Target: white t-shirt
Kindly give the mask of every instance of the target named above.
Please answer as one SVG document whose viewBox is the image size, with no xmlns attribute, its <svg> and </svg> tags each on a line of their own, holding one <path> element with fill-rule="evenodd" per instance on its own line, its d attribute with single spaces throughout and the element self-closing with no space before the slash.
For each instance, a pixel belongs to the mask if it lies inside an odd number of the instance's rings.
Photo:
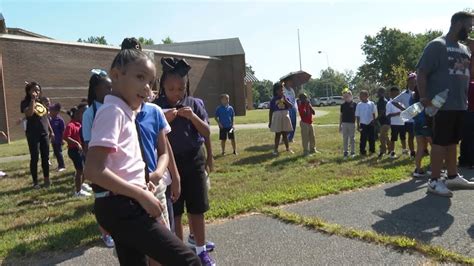
<svg viewBox="0 0 474 266">
<path fill-rule="evenodd" d="M 356 109 L 355 116 L 360 118 L 360 123 L 365 125 L 369 125 L 373 120 L 375 115 L 376 118 L 377 116 L 377 110 L 376 106 L 373 102 L 369 100 L 369 101 L 365 103 L 363 102 L 359 102 L 356 107 Z"/>
<path fill-rule="evenodd" d="M 394 100 L 391 100 L 387 103 L 386 108 L 386 113 L 387 117 L 388 115 L 401 112 L 401 110 L 395 106 L 394 106 L 392 102 Z M 390 119 L 391 125 L 404 125 L 405 123 L 400 116 L 400 115 L 396 116 L 392 116 Z"/>
<path fill-rule="evenodd" d="M 413 96 L 414 92 L 409 90 L 410 89 L 406 89 L 396 97 L 392 100 L 402 105 L 404 108 L 408 108 L 410 105 L 410 101 Z M 414 123 L 414 121 L 415 120 L 411 119 L 405 122 L 409 123 Z"/>
</svg>

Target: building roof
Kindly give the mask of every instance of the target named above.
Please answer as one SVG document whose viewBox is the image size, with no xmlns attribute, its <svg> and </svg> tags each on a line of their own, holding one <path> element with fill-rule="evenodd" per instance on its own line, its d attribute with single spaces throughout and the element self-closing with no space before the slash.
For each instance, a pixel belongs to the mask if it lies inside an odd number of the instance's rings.
<svg viewBox="0 0 474 266">
<path fill-rule="evenodd" d="M 188 42 L 184 42 L 168 44 L 164 44 L 148 45 L 144 47 L 147 49 L 165 51 L 195 54 L 209 56 L 221 56 L 240 55 L 244 55 L 245 53 L 241 44 L 239 38 L 230 38 L 228 39 L 223 39 L 209 40 Z"/>
<path fill-rule="evenodd" d="M 39 34 L 32 32 L 19 28 L 7 28 L 7 32 L 8 34 L 24 36 L 31 37 L 47 39 L 52 39 L 52 38 Z"/>
<path fill-rule="evenodd" d="M 252 72 L 246 71 L 246 76 L 245 74 L 244 81 L 247 82 L 256 82 L 260 81 L 251 73 Z"/>
<path fill-rule="evenodd" d="M 91 47 L 95 48 L 115 50 L 119 51 L 120 47 L 108 45 L 92 44 L 88 43 L 74 42 L 59 41 L 52 39 L 48 39 L 32 37 L 18 35 L 8 34 L 0 34 L 0 39 L 7 39 L 25 41 L 44 43 L 57 44 L 61 44 L 74 46 L 85 47 Z M 188 53 L 180 53 L 167 51 L 155 50 L 143 50 L 146 52 L 168 56 L 183 56 L 192 58 L 196 58 L 212 60 L 221 60 L 215 57 L 209 56 L 192 54 Z"/>
</svg>

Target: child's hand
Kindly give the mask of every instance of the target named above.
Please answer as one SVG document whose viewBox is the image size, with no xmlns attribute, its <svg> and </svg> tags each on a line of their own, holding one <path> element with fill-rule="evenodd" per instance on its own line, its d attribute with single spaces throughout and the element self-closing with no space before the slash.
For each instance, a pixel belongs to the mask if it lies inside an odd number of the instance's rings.
<svg viewBox="0 0 474 266">
<path fill-rule="evenodd" d="M 194 115 L 194 113 L 191 107 L 186 106 L 186 107 L 181 108 L 177 111 L 177 115 L 185 118 L 189 120 L 191 120 Z"/>
<path fill-rule="evenodd" d="M 339 125 L 339 133 L 342 133 L 342 125 Z"/>
<path fill-rule="evenodd" d="M 361 129 L 359 125 L 357 125 L 357 131 L 361 132 Z"/>
<path fill-rule="evenodd" d="M 155 171 L 153 172 L 151 172 L 149 177 L 151 182 L 148 183 L 153 183 L 158 184 L 161 179 L 162 179 L 162 175 L 161 175 Z"/>
<path fill-rule="evenodd" d="M 146 211 L 150 216 L 151 217 L 156 218 L 161 216 L 162 215 L 163 207 L 160 201 L 155 197 L 153 193 L 145 189 L 139 198 L 138 201 L 140 204 Z"/>
<path fill-rule="evenodd" d="M 173 180 L 171 186 L 171 199 L 173 203 L 177 201 L 179 198 L 181 193 L 181 189 L 180 182 L 175 182 L 177 181 Z"/>
<path fill-rule="evenodd" d="M 156 188 L 157 188 L 154 184 L 153 182 L 148 182 L 147 187 L 148 191 L 149 191 L 154 194 L 156 193 Z"/>
<path fill-rule="evenodd" d="M 213 172 L 214 169 L 213 166 L 214 161 L 212 156 L 208 156 L 206 162 L 206 168 L 208 172 L 208 173 Z"/>
<path fill-rule="evenodd" d="M 219 128 L 222 129 L 223 127 L 221 123 L 218 123 Z"/>
<path fill-rule="evenodd" d="M 169 110 L 168 110 L 164 113 L 167 121 L 169 122 L 167 123 L 170 123 L 176 118 L 178 111 L 174 108 Z"/>
<path fill-rule="evenodd" d="M 50 140 L 54 140 L 55 139 L 55 135 L 52 131 L 50 134 Z"/>
<path fill-rule="evenodd" d="M 271 121 L 268 125 L 269 128 L 271 128 Z"/>
</svg>

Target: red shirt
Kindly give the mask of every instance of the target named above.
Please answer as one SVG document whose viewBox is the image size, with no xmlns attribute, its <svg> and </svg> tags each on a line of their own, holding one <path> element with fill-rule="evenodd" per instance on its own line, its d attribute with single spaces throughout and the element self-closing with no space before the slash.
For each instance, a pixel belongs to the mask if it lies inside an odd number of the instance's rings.
<svg viewBox="0 0 474 266">
<path fill-rule="evenodd" d="M 65 140 L 69 137 L 77 141 L 77 142 L 82 143 L 81 140 L 81 123 L 78 121 L 72 119 L 67 125 L 64 132 L 63 137 Z M 69 150 L 70 149 L 74 148 L 78 148 L 79 147 L 75 144 L 68 142 L 67 141 Z"/>
<path fill-rule="evenodd" d="M 470 85 L 469 83 L 468 96 L 468 111 L 470 112 L 474 112 L 474 80 L 471 80 Z"/>
<path fill-rule="evenodd" d="M 306 103 L 299 103 L 298 105 L 298 109 L 301 119 L 304 123 L 311 124 L 312 124 L 313 120 L 312 116 L 313 116 L 312 112 L 312 108 L 309 102 L 304 102 Z"/>
</svg>

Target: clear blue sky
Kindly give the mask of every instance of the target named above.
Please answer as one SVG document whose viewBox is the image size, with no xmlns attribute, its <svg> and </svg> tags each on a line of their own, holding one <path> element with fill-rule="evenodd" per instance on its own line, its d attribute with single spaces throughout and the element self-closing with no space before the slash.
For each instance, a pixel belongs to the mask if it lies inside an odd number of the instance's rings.
<svg viewBox="0 0 474 266">
<path fill-rule="evenodd" d="M 161 1 L 84 1 L 65 0 L 61 1 L 40 1 L 0 0 L 0 9 L 6 20 L 7 27 L 19 27 L 60 40 L 75 41 L 79 38 L 104 35 L 109 43 L 118 45 L 124 37 L 131 36 L 152 38 L 157 42 L 169 35 L 175 42 L 235 37 L 239 37 L 246 53 L 246 61 L 253 66 L 259 79 L 269 79 L 274 81 L 289 71 L 299 70 L 297 32 L 300 28 L 302 62 L 303 68 L 314 76 L 319 76 L 320 71 L 327 67 L 326 55 L 317 53 L 318 49 L 324 51 L 328 56 L 330 66 L 338 71 L 355 70 L 363 63 L 364 57 L 360 48 L 366 34 L 374 34 L 384 26 L 399 28 L 404 31 L 423 32 L 428 29 L 436 29 L 447 31 L 451 15 L 456 12 L 473 6 L 473 1 L 365 1 L 280 1 L 221 1 L 217 2 L 203 1 L 186 2 L 182 1 L 167 2 Z"/>
</svg>

